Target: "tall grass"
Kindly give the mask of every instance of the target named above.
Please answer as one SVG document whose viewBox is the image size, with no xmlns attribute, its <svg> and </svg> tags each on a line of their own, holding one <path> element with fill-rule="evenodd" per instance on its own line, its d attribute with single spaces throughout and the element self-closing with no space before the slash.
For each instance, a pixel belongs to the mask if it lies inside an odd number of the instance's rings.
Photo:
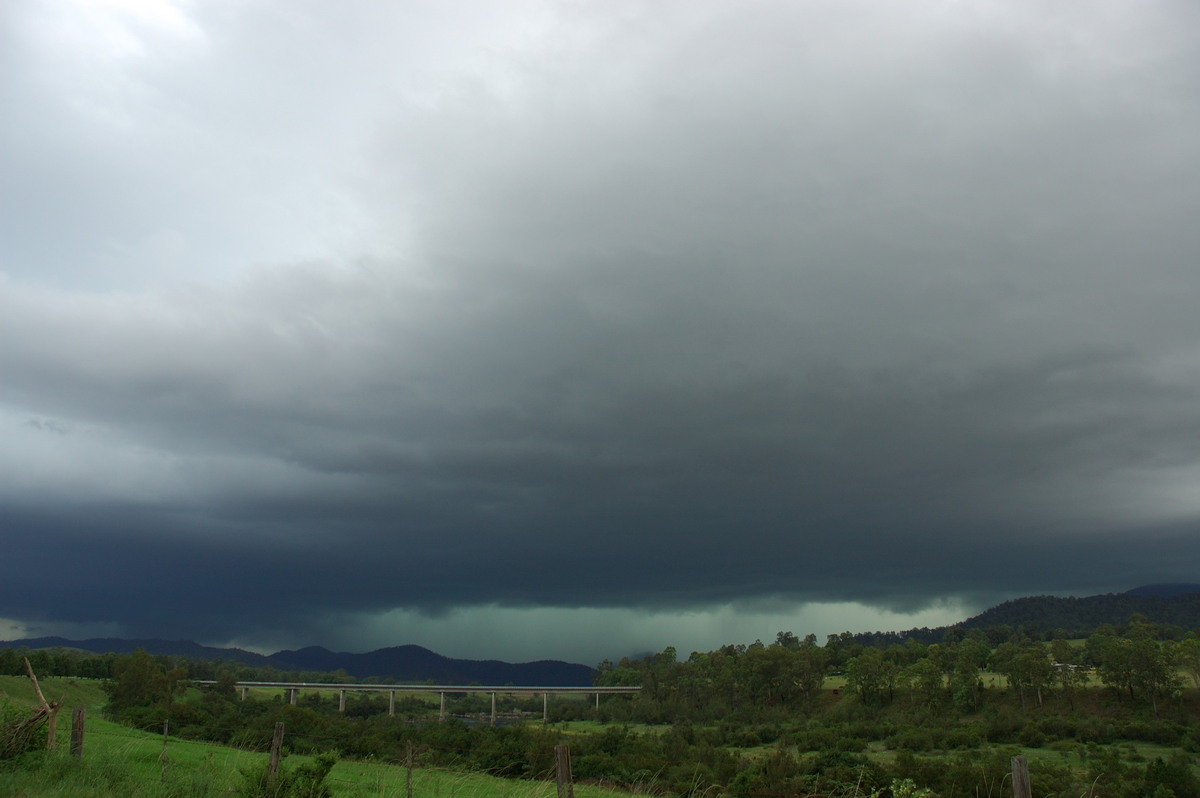
<svg viewBox="0 0 1200 798">
<path fill-rule="evenodd" d="M 226 798 L 245 783 L 240 770 L 264 767 L 266 756 L 224 749 L 212 751 L 197 763 L 192 759 L 169 760 L 165 779 L 161 779 L 156 765 L 147 769 L 145 753 L 137 744 L 104 753 L 86 752 L 82 762 L 62 752 L 51 754 L 39 752 L 0 769 L 0 796 L 11 798 Z M 555 783 L 501 779 L 483 774 L 420 768 L 413 772 L 413 795 L 419 798 L 555 798 Z M 335 798 L 401 798 L 406 795 L 406 772 L 402 767 L 378 763 L 339 761 L 327 779 Z M 621 794 L 589 785 L 575 785 L 575 794 L 581 798 L 615 798 Z M 171 740 L 168 753 L 184 743 Z M 304 757 L 288 757 L 287 762 L 293 765 Z M 148 740 L 148 747 L 161 746 L 161 741 Z"/>
<path fill-rule="evenodd" d="M 0 765 L 0 798 L 231 798 L 245 781 L 241 772 L 265 767 L 267 755 L 208 743 L 168 738 L 165 773 L 162 765 L 163 735 L 128 728 L 103 718 L 101 711 L 106 697 L 99 682 L 79 679 L 49 678 L 40 681 L 49 701 L 62 701 L 56 752 L 37 751 Z M 413 770 L 413 795 L 420 798 L 555 798 L 554 782 L 521 781 L 432 768 L 420 768 Z M 326 779 L 336 798 L 403 798 L 406 794 L 407 771 L 401 766 L 379 762 L 340 760 Z M 18 709 L 32 708 L 37 704 L 28 678 L 0 676 L 0 701 Z M 88 707 L 82 760 L 69 756 L 70 706 Z M 575 785 L 578 798 L 613 798 L 620 794 L 589 785 Z M 284 765 L 293 767 L 312 759 L 299 755 L 286 757 Z"/>
</svg>

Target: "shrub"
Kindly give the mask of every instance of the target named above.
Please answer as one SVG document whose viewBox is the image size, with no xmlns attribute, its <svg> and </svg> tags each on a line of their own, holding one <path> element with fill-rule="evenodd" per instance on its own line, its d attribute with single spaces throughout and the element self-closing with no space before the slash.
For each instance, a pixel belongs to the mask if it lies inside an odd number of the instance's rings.
<svg viewBox="0 0 1200 798">
<path fill-rule="evenodd" d="M 331 798 L 332 792 L 325 780 L 338 758 L 337 752 L 326 752 L 316 756 L 311 763 L 299 765 L 293 770 L 287 769 L 281 765 L 273 783 L 269 780 L 268 768 L 250 769 L 241 771 L 243 785 L 240 791 L 242 795 L 260 795 L 269 798 Z"/>
<path fill-rule="evenodd" d="M 42 733 L 46 720 L 45 714 L 40 711 L 31 712 L 6 704 L 0 705 L 0 760 L 13 759 L 38 748 L 44 739 Z"/>
</svg>

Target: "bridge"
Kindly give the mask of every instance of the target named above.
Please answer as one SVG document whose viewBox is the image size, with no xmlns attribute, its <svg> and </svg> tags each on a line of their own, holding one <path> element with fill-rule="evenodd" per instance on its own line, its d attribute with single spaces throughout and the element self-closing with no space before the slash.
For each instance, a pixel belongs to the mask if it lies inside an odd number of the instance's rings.
<svg viewBox="0 0 1200 798">
<path fill-rule="evenodd" d="M 339 712 L 345 712 L 347 692 L 388 693 L 389 699 L 388 715 L 395 716 L 395 693 L 440 693 L 439 720 L 444 721 L 446 716 L 446 693 L 491 694 L 491 724 L 496 724 L 496 695 L 543 695 L 543 723 L 548 722 L 548 699 L 550 694 L 594 694 L 597 709 L 601 695 L 616 694 L 635 694 L 641 691 L 641 686 L 497 686 L 463 685 L 395 684 L 354 684 L 262 681 L 237 681 L 234 686 L 240 690 L 241 699 L 245 701 L 251 689 L 285 689 L 290 705 L 297 705 L 299 691 L 337 691 L 339 695 Z M 218 684 L 213 680 L 191 680 L 192 685 L 211 686 Z"/>
</svg>

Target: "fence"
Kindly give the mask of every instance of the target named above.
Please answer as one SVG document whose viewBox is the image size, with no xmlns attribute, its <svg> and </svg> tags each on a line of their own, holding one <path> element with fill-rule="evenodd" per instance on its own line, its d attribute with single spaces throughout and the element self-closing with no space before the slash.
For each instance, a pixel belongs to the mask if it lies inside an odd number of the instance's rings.
<svg viewBox="0 0 1200 798">
<path fill-rule="evenodd" d="M 568 744 L 556 744 L 554 750 L 552 778 L 558 798 L 574 798 L 574 777 L 572 772 L 570 748 Z M 269 789 L 279 777 L 281 764 L 284 759 L 284 744 L 287 735 L 284 722 L 276 722 L 267 755 L 266 782 Z M 1014 798 L 1032 798 L 1028 761 L 1025 756 L 1016 756 L 1011 758 L 1011 784 Z M 70 735 L 70 755 L 78 759 L 83 759 L 87 716 L 86 707 L 73 707 Z M 419 769 L 418 748 L 409 741 L 397 762 L 404 770 L 404 795 L 408 798 L 414 798 L 414 770 Z M 164 721 L 161 753 L 159 757 L 160 766 L 159 781 L 166 782 L 168 774 L 169 754 L 169 723 Z M 53 749 L 53 740 L 48 740 L 48 748 Z"/>
<path fill-rule="evenodd" d="M 281 765 L 285 758 L 284 747 L 286 736 L 285 722 L 276 722 L 267 756 L 265 782 L 267 794 L 272 794 L 281 774 Z M 568 744 L 557 744 L 554 750 L 554 768 L 553 778 L 558 798 L 574 798 L 574 780 L 571 768 L 570 750 Z M 82 706 L 73 707 L 70 735 L 70 756 L 80 761 L 84 758 L 87 710 Z M 414 771 L 420 767 L 418 748 L 410 741 L 405 748 L 399 764 L 404 770 L 404 795 L 408 798 L 414 798 Z M 165 783 L 168 778 L 170 732 L 169 721 L 164 721 L 158 780 Z M 54 750 L 53 739 L 48 739 L 47 750 Z M 175 741 L 185 745 L 191 741 Z"/>
<path fill-rule="evenodd" d="M 570 747 L 561 743 L 554 746 L 552 768 L 540 767 L 535 774 L 525 775 L 543 779 L 546 784 L 552 779 L 558 798 L 574 798 L 574 777 L 572 772 Z M 47 748 L 53 750 L 57 739 L 56 720 L 59 704 L 47 702 L 27 661 L 27 669 L 40 705 L 23 725 L 27 731 L 42 723 L 47 727 Z M 267 757 L 264 792 L 279 778 L 285 737 L 284 722 L 275 722 Z M 86 707 L 78 706 L 73 709 L 70 733 L 70 755 L 79 760 L 83 760 L 87 716 Z M 1011 759 L 1011 780 L 1014 798 L 1032 798 L 1027 760 L 1022 755 Z M 404 794 L 409 798 L 414 794 L 413 772 L 419 765 L 417 751 L 409 740 L 397 762 L 404 767 Z M 164 720 L 161 752 L 158 756 L 158 781 L 166 783 L 168 776 L 170 731 L 169 722 Z M 310 733 L 302 733 L 302 739 L 311 744 L 315 737 Z M 772 793 L 760 792 L 762 798 L 776 798 Z M 494 691 L 498 688 L 474 688 L 480 692 Z M 330 738 L 331 748 L 337 748 L 338 739 Z M 339 709 L 345 711 L 343 692 Z M 493 693 L 493 724 L 495 715 L 495 698 Z M 378 794 L 395 794 L 379 789 Z M 664 762 L 663 767 L 680 764 Z M 395 686 L 377 686 L 391 690 Z M 327 767 L 321 778 L 330 772 Z M 446 690 L 443 686 L 433 690 Z"/>
</svg>

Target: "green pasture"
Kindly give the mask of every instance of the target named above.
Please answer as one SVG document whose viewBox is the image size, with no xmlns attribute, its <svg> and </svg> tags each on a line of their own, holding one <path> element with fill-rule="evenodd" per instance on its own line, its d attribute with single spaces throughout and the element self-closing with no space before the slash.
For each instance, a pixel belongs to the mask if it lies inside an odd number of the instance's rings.
<svg viewBox="0 0 1200 798">
<path fill-rule="evenodd" d="M 163 764 L 164 744 L 162 735 L 128 728 L 102 718 L 100 710 L 107 699 L 98 681 L 66 678 L 39 679 L 46 700 L 62 703 L 55 753 L 38 752 L 13 763 L 0 763 L 0 796 L 23 798 L 217 798 L 242 785 L 241 771 L 265 768 L 268 755 L 211 744 L 167 737 L 165 770 Z M 523 781 L 493 777 L 483 773 L 458 772 L 434 768 L 413 769 L 413 794 L 433 798 L 540 798 L 557 794 L 554 782 Z M 336 764 L 327 780 L 337 798 L 384 798 L 406 795 L 407 769 L 382 762 L 341 760 Z M 26 677 L 0 676 L 0 703 L 22 710 L 38 706 L 30 681 Z M 82 705 L 88 708 L 83 758 L 69 756 L 70 708 Z M 573 788 L 579 798 L 612 798 L 618 793 L 579 783 Z M 311 760 L 308 756 L 287 756 L 283 764 L 286 769 Z"/>
<path fill-rule="evenodd" d="M 47 701 L 61 702 L 69 718 L 69 708 L 80 705 L 99 708 L 106 702 L 107 698 L 99 680 L 59 677 L 50 677 L 38 680 Z M 13 706 L 37 707 L 38 703 L 31 681 L 25 676 L 0 676 L 0 703 L 7 703 Z"/>
<path fill-rule="evenodd" d="M 266 754 L 168 737 L 164 777 L 162 735 L 130 729 L 105 720 L 100 713 L 106 698 L 99 681 L 71 678 L 42 679 L 43 694 L 51 701 L 61 701 L 57 753 L 31 755 L 17 763 L 0 763 L 0 796 L 18 798 L 126 796 L 133 798 L 217 798 L 243 786 L 242 771 L 259 771 L 266 766 Z M 1034 774 L 1058 772 L 1085 775 L 1102 750 L 1131 765 L 1169 757 L 1180 749 L 1141 742 L 1114 742 L 1101 746 L 1051 738 L 1040 748 L 985 743 L 976 748 L 914 750 L 920 761 L 961 765 L 962 757 L 976 757 L 991 764 L 1009 753 L 1024 753 Z M 1046 708 L 1025 707 L 996 674 L 984 673 L 980 675 L 992 696 L 984 701 L 991 711 L 1023 716 L 1079 715 L 1112 718 L 1118 722 L 1139 716 L 1145 709 L 1103 689 L 1080 689 L 1070 698 L 1048 693 Z M 421 767 L 413 771 L 414 795 L 452 798 L 478 796 L 537 798 L 555 795 L 554 783 L 494 778 L 486 774 Z M 399 796 L 406 794 L 406 769 L 386 762 L 341 760 L 327 779 L 336 797 Z M 856 699 L 847 693 L 844 677 L 829 677 L 818 705 L 839 725 L 865 721 Z M 586 737 L 617 725 L 637 734 L 662 734 L 671 726 L 642 724 L 606 724 L 591 720 L 558 720 L 548 725 L 569 739 Z M 37 702 L 27 677 L 0 677 L 0 703 L 25 711 L 34 708 Z M 83 761 L 69 757 L 70 708 L 79 705 L 89 708 Z M 882 737 L 871 739 L 860 732 L 855 736 L 866 749 L 852 748 L 879 765 L 894 765 L 899 753 Z M 762 746 L 738 747 L 735 752 L 752 760 L 765 759 L 782 747 L 801 757 L 810 753 L 783 738 L 772 742 L 764 734 Z M 1188 723 L 1200 709 L 1200 699 L 1186 697 L 1163 710 L 1179 722 Z M 900 703 L 879 712 L 897 720 L 922 710 Z M 617 794 L 589 785 L 575 785 L 580 798 L 600 798 Z M 282 690 L 260 690 L 255 697 L 284 700 Z M 285 757 L 285 769 L 311 760 L 300 755 Z M 324 703 L 337 698 L 337 690 L 320 691 Z M 797 741 L 803 741 L 804 729 L 794 726 Z M 436 701 L 437 694 L 415 694 Z"/>
<path fill-rule="evenodd" d="M 89 714 L 82 761 L 77 760 L 66 753 L 69 740 L 69 723 L 59 730 L 58 751 L 53 754 L 34 754 L 16 767 L 0 768 L 0 795 L 22 798 L 105 798 L 122 795 L 131 798 L 164 798 L 168 796 L 220 797 L 241 786 L 241 771 L 265 768 L 268 755 L 210 744 L 167 738 L 164 779 L 162 736 L 123 727 L 99 717 L 98 713 Z M 555 783 L 503 779 L 480 773 L 465 773 L 432 768 L 413 769 L 413 794 L 435 798 L 472 798 L 477 795 L 499 798 L 537 798 L 555 795 Z M 407 769 L 386 763 L 342 760 L 336 764 L 327 780 L 337 798 L 383 798 L 406 795 Z M 579 798 L 612 798 L 618 793 L 579 783 L 574 788 Z M 310 761 L 310 757 L 290 756 L 284 758 L 284 768 Z"/>
</svg>

